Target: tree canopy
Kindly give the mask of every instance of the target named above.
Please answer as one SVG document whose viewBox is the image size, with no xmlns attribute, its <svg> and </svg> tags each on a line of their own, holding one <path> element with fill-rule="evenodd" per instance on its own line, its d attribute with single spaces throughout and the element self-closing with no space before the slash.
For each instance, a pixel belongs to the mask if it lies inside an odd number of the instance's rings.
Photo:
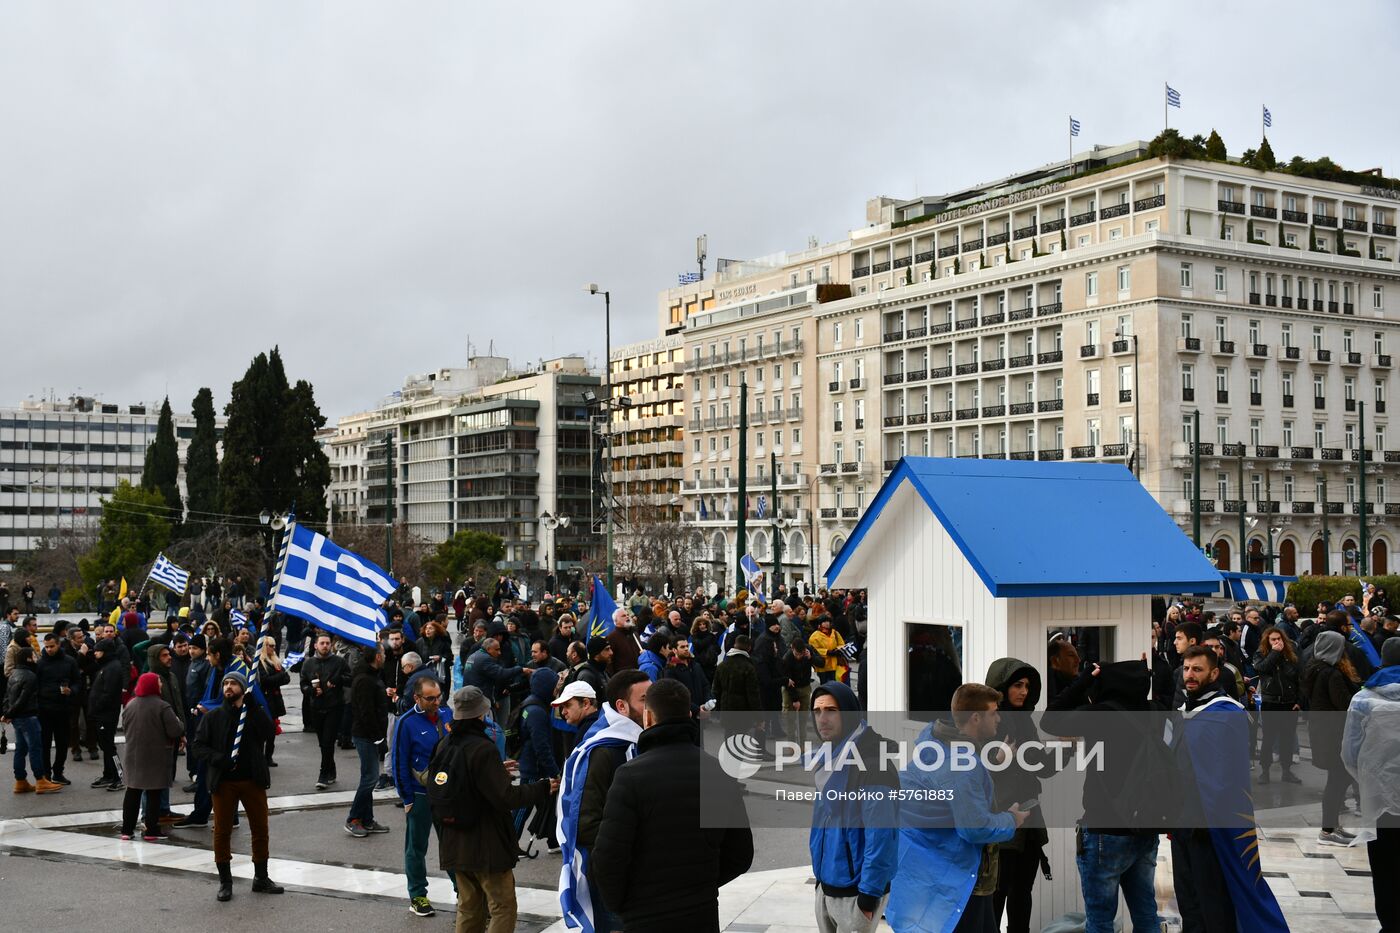
<svg viewBox="0 0 1400 933">
<path fill-rule="evenodd" d="M 84 584 L 88 591 L 94 591 L 107 580 L 126 576 L 129 580 L 170 543 L 172 523 L 166 517 L 165 502 L 160 493 L 132 486 L 123 480 L 104 502 L 96 545 L 78 561 Z"/>
<path fill-rule="evenodd" d="M 218 443 L 212 392 L 206 387 L 199 390 L 192 403 L 194 428 L 185 463 L 188 510 L 193 524 L 197 525 L 211 518 L 212 513 L 220 511 Z"/>
<path fill-rule="evenodd" d="M 167 396 L 161 407 L 155 438 L 146 451 L 141 484 L 143 490 L 158 493 L 169 511 L 172 523 L 178 523 L 183 515 L 183 505 L 178 486 L 179 458 L 171 408 Z"/>
<path fill-rule="evenodd" d="M 465 530 L 457 532 L 454 536 L 439 544 L 436 550 L 424 563 L 424 568 L 431 580 L 446 579 L 458 581 L 490 569 L 506 555 L 502 538 L 484 532 Z"/>
</svg>

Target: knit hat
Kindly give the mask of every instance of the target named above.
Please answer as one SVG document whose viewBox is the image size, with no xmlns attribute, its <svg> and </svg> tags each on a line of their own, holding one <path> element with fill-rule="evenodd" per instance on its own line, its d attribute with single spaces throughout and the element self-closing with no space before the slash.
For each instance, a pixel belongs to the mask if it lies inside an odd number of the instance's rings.
<svg viewBox="0 0 1400 933">
<path fill-rule="evenodd" d="M 96 640 L 93 650 L 102 652 L 106 655 L 110 655 L 115 649 L 115 643 L 113 639 L 107 638 Z"/>
<path fill-rule="evenodd" d="M 453 693 L 451 700 L 454 720 L 470 720 L 484 717 L 490 711 L 489 703 L 480 689 L 474 686 L 464 686 Z"/>
<path fill-rule="evenodd" d="M 246 692 L 248 685 L 247 680 L 245 675 L 239 671 L 230 669 L 225 672 L 220 684 L 230 681 L 234 681 Z"/>
<path fill-rule="evenodd" d="M 1400 636 L 1394 636 L 1385 640 L 1382 646 L 1381 657 L 1383 666 L 1387 667 L 1400 665 Z"/>
<path fill-rule="evenodd" d="M 189 642 L 192 648 L 197 648 L 201 650 L 207 650 L 207 642 L 206 637 L 202 634 L 194 634 L 189 638 Z"/>
<path fill-rule="evenodd" d="M 147 672 L 139 676 L 134 692 L 136 697 L 159 696 L 161 691 L 160 677 L 155 673 Z"/>
<path fill-rule="evenodd" d="M 588 655 L 590 659 L 595 658 L 605 650 L 610 647 L 608 640 L 602 636 L 592 636 L 587 643 Z"/>
</svg>

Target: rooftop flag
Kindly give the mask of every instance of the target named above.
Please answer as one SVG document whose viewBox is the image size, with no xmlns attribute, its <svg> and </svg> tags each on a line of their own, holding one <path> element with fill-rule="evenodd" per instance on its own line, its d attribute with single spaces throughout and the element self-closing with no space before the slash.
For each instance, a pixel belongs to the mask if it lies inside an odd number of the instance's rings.
<svg viewBox="0 0 1400 933">
<path fill-rule="evenodd" d="M 1168 84 L 1166 87 L 1166 101 L 1168 106 L 1179 108 L 1182 106 L 1180 92 L 1173 88 Z"/>
<path fill-rule="evenodd" d="M 1263 125 L 1266 127 L 1272 127 L 1272 118 L 1271 113 L 1267 106 L 1263 106 Z"/>
<path fill-rule="evenodd" d="M 1070 119 L 1070 136 L 1075 137 L 1080 136 L 1081 122 L 1071 116 Z"/>
</svg>

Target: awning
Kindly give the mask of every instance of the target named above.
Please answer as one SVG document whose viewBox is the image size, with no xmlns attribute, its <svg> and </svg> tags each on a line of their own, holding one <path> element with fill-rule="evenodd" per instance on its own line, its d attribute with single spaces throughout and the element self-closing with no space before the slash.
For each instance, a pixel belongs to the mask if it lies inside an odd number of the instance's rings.
<svg viewBox="0 0 1400 933">
<path fill-rule="evenodd" d="M 1254 574 L 1221 572 L 1222 585 L 1218 595 L 1239 601 L 1254 600 L 1272 602 L 1283 602 L 1288 583 L 1297 581 L 1296 577 L 1267 574 Z"/>
</svg>

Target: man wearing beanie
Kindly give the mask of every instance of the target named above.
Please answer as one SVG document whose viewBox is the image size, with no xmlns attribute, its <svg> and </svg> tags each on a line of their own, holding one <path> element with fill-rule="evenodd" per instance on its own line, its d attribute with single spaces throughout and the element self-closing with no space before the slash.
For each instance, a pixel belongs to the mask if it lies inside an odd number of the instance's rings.
<svg viewBox="0 0 1400 933">
<path fill-rule="evenodd" d="M 436 786 L 447 785 L 463 811 L 452 813 L 453 819 L 443 819 L 440 846 L 441 868 L 455 874 L 458 897 L 456 929 L 460 933 L 511 933 L 515 927 L 517 907 L 513 870 L 519 853 L 512 815 L 515 809 L 544 804 L 558 787 L 557 779 L 542 780 L 528 785 L 515 785 L 500 758 L 495 743 L 486 736 L 484 719 L 491 706 L 479 687 L 464 686 L 452 695 L 453 720 L 449 736 L 433 757 L 429 776 Z"/>
<path fill-rule="evenodd" d="M 272 883 L 268 875 L 269 846 L 267 790 L 270 786 L 270 774 L 265 755 L 266 744 L 275 727 L 262 703 L 244 702 L 249 683 L 242 672 L 230 669 L 224 673 L 221 683 L 222 702 L 201 716 L 192 753 L 206 766 L 208 783 L 213 799 L 214 833 L 214 858 L 220 879 L 217 900 L 228 901 L 232 895 L 231 853 L 230 840 L 234 816 L 240 803 L 248 818 L 255 875 L 252 888 L 255 893 L 282 894 L 283 888 Z"/>
<path fill-rule="evenodd" d="M 1342 744 L 1343 763 L 1357 781 L 1362 816 L 1359 823 L 1356 844 L 1367 843 L 1376 912 L 1382 930 L 1400 929 L 1400 892 L 1393 882 L 1400 870 L 1400 774 L 1400 731 L 1394 727 L 1400 722 L 1400 637 L 1391 637 L 1383 642 L 1380 654 L 1382 666 L 1352 699 L 1348 710 Z"/>
</svg>

